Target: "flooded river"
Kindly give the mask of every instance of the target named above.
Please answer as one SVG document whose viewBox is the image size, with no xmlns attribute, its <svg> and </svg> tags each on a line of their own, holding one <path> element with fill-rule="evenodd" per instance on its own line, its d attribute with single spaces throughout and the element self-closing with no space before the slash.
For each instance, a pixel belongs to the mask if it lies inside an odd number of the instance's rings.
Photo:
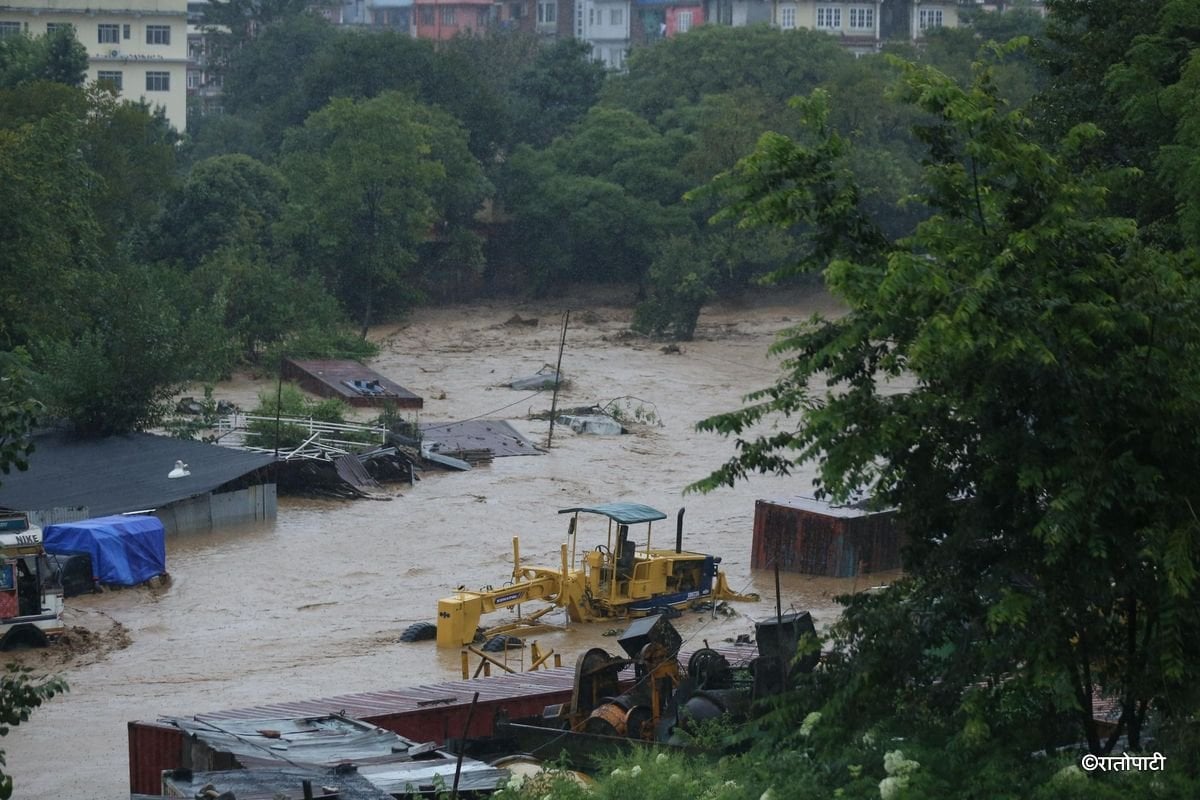
<svg viewBox="0 0 1200 800">
<path fill-rule="evenodd" d="M 519 534 L 526 563 L 556 564 L 567 521 L 555 513 L 559 507 L 619 500 L 647 503 L 670 514 L 686 505 L 685 547 L 720 555 L 734 590 L 760 592 L 759 604 L 736 604 L 736 618 L 689 613 L 677 622 L 690 648 L 752 631 L 748 620 L 774 613 L 774 575 L 749 569 L 754 501 L 810 492 L 811 474 L 759 479 L 707 495 L 682 495 L 683 488 L 733 454 L 731 442 L 693 431 L 696 420 L 737 406 L 744 392 L 768 384 L 778 372 L 766 349 L 779 330 L 833 304 L 819 294 L 772 305 L 715 308 L 703 315 L 696 340 L 666 354 L 660 344 L 626 336 L 629 311 L 606 307 L 574 308 L 562 368 L 571 381 L 558 405 L 577 407 L 629 395 L 627 407 L 653 413 L 651 422 L 620 438 L 581 436 L 557 426 L 551 450 L 546 455 L 503 458 L 468 473 L 430 473 L 389 502 L 282 499 L 274 524 L 173 537 L 167 542 L 171 585 L 106 593 L 68 601 L 68 624 L 93 631 L 92 642 L 76 640 L 72 647 L 16 654 L 27 663 L 64 675 L 72 688 L 1 739 L 19 798 L 127 798 L 127 721 L 397 687 L 460 677 L 458 650 L 439 651 L 432 642 L 402 644 L 396 638 L 409 623 L 435 619 L 436 600 L 460 585 L 502 584 L 511 569 L 511 537 Z M 550 406 L 550 395 L 514 391 L 501 385 L 555 361 L 563 305 L 496 305 L 422 310 L 405 324 L 375 331 L 385 350 L 371 366 L 425 398 L 422 422 L 501 417 L 542 445 L 549 425 L 527 417 Z M 820 624 L 837 613 L 831 596 L 865 586 L 866 582 L 783 575 L 783 608 L 812 609 Z M 566 664 L 591 645 L 619 650 L 597 624 L 533 637 L 562 655 Z M 216 395 L 252 407 L 256 393 L 275 384 L 245 378 L 217 388 Z M 658 543 L 673 539 L 673 518 L 656 529 Z M 515 313 L 540 324 L 514 324 Z"/>
</svg>

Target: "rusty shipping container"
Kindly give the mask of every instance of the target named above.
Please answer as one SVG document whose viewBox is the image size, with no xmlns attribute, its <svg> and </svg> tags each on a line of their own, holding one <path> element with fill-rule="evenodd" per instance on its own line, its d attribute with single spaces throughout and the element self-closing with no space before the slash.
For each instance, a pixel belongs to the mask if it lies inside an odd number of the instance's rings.
<svg viewBox="0 0 1200 800">
<path fill-rule="evenodd" d="M 757 569 L 774 569 L 776 562 L 782 571 L 836 577 L 847 577 L 900 568 L 903 539 L 892 512 L 870 512 L 856 506 L 836 506 L 812 498 L 797 497 L 783 500 L 760 500 L 756 502 L 751 566 Z"/>
</svg>

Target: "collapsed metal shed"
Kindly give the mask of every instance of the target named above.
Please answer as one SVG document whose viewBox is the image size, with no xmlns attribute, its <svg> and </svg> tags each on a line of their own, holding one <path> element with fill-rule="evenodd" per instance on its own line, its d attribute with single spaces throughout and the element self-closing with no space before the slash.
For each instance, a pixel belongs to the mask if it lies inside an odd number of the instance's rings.
<svg viewBox="0 0 1200 800">
<path fill-rule="evenodd" d="M 859 506 L 836 506 L 807 496 L 780 500 L 757 500 L 755 510 L 751 566 L 757 569 L 773 569 L 777 563 L 779 570 L 832 577 L 845 577 L 900 568 L 903 539 L 892 511 L 874 512 Z"/>
</svg>

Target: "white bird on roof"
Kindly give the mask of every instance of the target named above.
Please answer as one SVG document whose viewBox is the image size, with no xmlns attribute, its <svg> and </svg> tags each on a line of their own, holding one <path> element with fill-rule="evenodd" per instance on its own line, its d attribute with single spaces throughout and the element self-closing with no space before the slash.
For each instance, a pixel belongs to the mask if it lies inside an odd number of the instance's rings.
<svg viewBox="0 0 1200 800">
<path fill-rule="evenodd" d="M 170 479 L 182 478 L 191 475 L 187 464 L 180 460 L 177 460 L 173 469 L 169 472 L 168 477 Z"/>
</svg>

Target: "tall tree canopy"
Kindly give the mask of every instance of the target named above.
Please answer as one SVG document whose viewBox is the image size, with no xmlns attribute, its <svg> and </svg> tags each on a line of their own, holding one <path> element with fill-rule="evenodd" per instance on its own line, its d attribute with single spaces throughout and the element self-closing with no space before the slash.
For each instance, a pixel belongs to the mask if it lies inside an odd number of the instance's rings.
<svg viewBox="0 0 1200 800">
<path fill-rule="evenodd" d="M 285 143 L 282 164 L 292 197 L 284 224 L 300 255 L 320 268 L 335 294 L 360 322 L 364 334 L 380 309 L 403 310 L 418 296 L 418 284 L 409 271 L 417 261 L 419 248 L 435 231 L 451 205 L 476 208 L 487 188 L 478 166 L 465 147 L 465 132 L 448 113 L 417 103 L 404 95 L 390 92 L 369 100 L 336 99 L 308 120 L 303 128 L 292 131 Z M 457 179 L 453 193 L 444 185 L 448 173 Z"/>
<path fill-rule="evenodd" d="M 0 87 L 10 88 L 18 85 L 40 81 L 48 81 L 76 87 L 81 86 L 85 78 L 88 64 L 87 51 L 75 37 L 73 29 L 68 25 L 41 36 L 31 37 L 26 34 L 12 35 L 0 38 Z"/>
<path fill-rule="evenodd" d="M 1200 470 L 1200 363 L 1200 264 L 1195 251 L 1165 252 L 1141 244 L 1136 222 L 1108 211 L 1111 171 L 1090 166 L 1083 154 L 1103 134 L 1093 125 L 1078 125 L 1052 146 L 1033 143 L 1027 116 L 1001 103 L 986 68 L 965 89 L 934 69 L 905 65 L 898 95 L 930 117 L 917 131 L 927 150 L 920 198 L 933 213 L 898 240 L 886 236 L 862 209 L 847 140 L 828 129 L 826 99 L 820 92 L 803 103 L 811 134 L 807 145 L 766 133 L 754 153 L 718 182 L 732 203 L 728 212 L 748 225 L 808 225 L 806 262 L 850 308 L 839 320 L 816 320 L 791 331 L 776 346 L 788 369 L 776 385 L 752 395 L 748 408 L 701 422 L 702 428 L 738 437 L 738 455 L 700 485 L 709 489 L 759 471 L 786 474 L 801 462 L 817 464 L 816 490 L 841 500 L 867 489 L 882 506 L 895 507 L 909 538 L 905 578 L 881 594 L 853 601 L 834 641 L 850 666 L 832 708 L 846 725 L 926 726 L 931 719 L 966 750 L 1001 746 L 1014 753 L 1055 747 L 1065 717 L 1095 753 L 1107 753 L 1122 734 L 1136 747 L 1151 706 L 1168 721 L 1194 711 L 1200 667 L 1199 500 L 1192 476 Z M 1098 697 L 1116 699 L 1121 714 L 1116 732 L 1102 739 L 1093 717 Z M 769 420 L 773 432 L 758 435 L 755 425 Z"/>
</svg>

